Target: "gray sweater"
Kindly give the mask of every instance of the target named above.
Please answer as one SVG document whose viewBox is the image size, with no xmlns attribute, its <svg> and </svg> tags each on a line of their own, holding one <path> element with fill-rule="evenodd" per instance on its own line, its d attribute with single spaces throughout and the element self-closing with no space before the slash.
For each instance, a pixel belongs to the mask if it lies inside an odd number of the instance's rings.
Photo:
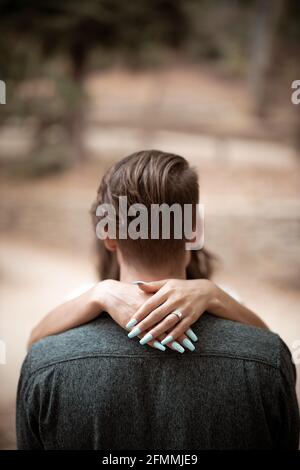
<svg viewBox="0 0 300 470">
<path fill-rule="evenodd" d="M 62 334 L 46 338 L 34 345 L 24 361 L 19 382 L 17 402 L 17 440 L 19 449 L 138 449 L 153 450 L 226 449 L 297 449 L 299 436 L 299 414 L 295 390 L 295 371 L 288 349 L 278 336 L 267 331 L 216 318 L 206 314 L 192 327 L 199 338 L 195 351 L 182 354 L 168 350 L 161 352 L 146 346 L 140 346 L 137 339 L 129 340 L 126 333 L 105 314 L 95 321 Z"/>
</svg>

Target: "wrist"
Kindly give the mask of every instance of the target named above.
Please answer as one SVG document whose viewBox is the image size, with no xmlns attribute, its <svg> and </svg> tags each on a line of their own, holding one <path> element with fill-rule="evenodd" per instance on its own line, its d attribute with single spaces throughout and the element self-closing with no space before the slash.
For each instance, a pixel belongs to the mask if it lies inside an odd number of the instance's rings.
<svg viewBox="0 0 300 470">
<path fill-rule="evenodd" d="M 95 285 L 92 289 L 90 297 L 90 301 L 93 306 L 94 304 L 95 308 L 97 308 L 103 311 L 108 311 L 109 307 L 109 299 L 111 298 L 110 293 L 113 287 L 114 280 L 106 279 L 108 280 L 101 281 Z"/>
<path fill-rule="evenodd" d="M 207 310 L 214 310 L 218 309 L 218 310 L 222 309 L 222 304 L 220 296 L 220 290 L 218 286 L 212 281 L 208 280 L 209 285 L 208 288 L 208 303 Z"/>
</svg>

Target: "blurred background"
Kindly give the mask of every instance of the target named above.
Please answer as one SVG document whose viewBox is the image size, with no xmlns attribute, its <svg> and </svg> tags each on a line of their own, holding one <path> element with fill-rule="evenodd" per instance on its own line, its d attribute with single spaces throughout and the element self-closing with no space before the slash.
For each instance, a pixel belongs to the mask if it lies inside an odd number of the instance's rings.
<svg viewBox="0 0 300 470">
<path fill-rule="evenodd" d="M 300 361 L 300 250 L 299 246 L 300 224 L 300 106 L 291 102 L 291 83 L 300 77 L 300 4 L 295 0 L 134 0 L 127 2 L 112 0 L 1 0 L 0 4 L 1 30 L 0 55 L 0 79 L 6 83 L 6 104 L 0 104 L 0 151 L 1 179 L 0 214 L 1 237 L 0 390 L 0 449 L 15 449 L 15 394 L 20 367 L 26 352 L 26 342 L 31 329 L 39 319 L 80 285 L 96 279 L 94 267 L 93 238 L 89 210 L 103 172 L 115 161 L 139 149 L 155 148 L 183 155 L 199 170 L 202 201 L 205 205 L 205 246 L 218 256 L 214 279 L 236 291 L 244 302 L 264 319 L 273 331 L 279 333 Z"/>
</svg>

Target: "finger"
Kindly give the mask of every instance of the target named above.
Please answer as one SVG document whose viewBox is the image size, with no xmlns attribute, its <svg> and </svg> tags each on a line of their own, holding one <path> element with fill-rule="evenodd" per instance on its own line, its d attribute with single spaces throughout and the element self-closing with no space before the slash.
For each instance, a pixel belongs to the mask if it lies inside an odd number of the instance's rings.
<svg viewBox="0 0 300 470">
<path fill-rule="evenodd" d="M 160 343 L 162 343 L 162 342 L 167 335 L 166 334 L 162 334 L 160 335 L 156 338 Z M 171 344 L 169 344 L 167 345 L 163 346 L 170 349 L 172 349 Z"/>
<path fill-rule="evenodd" d="M 195 350 L 195 347 L 191 340 L 185 335 L 187 334 L 184 334 L 177 338 L 177 340 L 178 342 L 187 349 L 192 352 Z"/>
<path fill-rule="evenodd" d="M 166 346 L 164 346 L 161 344 L 161 340 L 166 336 L 164 335 L 162 335 L 158 338 L 148 342 L 146 345 L 159 350 L 163 352 L 164 351 L 166 350 Z M 145 334 L 138 335 L 138 338 L 142 339 L 148 332 L 146 330 Z"/>
<path fill-rule="evenodd" d="M 189 328 L 193 321 L 192 321 L 191 317 L 186 317 L 186 318 L 182 320 L 176 325 L 174 329 L 169 332 L 167 338 L 165 338 L 162 342 L 163 346 L 169 343 L 170 342 L 175 341 L 186 332 Z"/>
<path fill-rule="evenodd" d="M 130 329 L 130 328 L 134 327 L 137 323 L 141 321 L 158 307 L 166 301 L 168 297 L 168 293 L 159 291 L 155 294 L 144 303 L 137 311 L 132 317 L 128 323 L 127 322 L 126 328 Z"/>
<path fill-rule="evenodd" d="M 147 343 L 147 346 L 149 346 L 155 349 L 157 349 L 163 352 L 166 350 L 166 347 L 161 344 L 158 340 L 155 339 Z M 141 340 L 145 335 L 144 336 L 143 334 L 138 336 L 140 339 Z M 147 335 L 147 332 L 146 333 Z"/>
<path fill-rule="evenodd" d="M 181 353 L 181 354 L 185 352 L 185 350 L 183 346 L 177 342 L 175 341 L 165 346 L 164 346 L 161 344 L 162 340 L 167 336 L 164 334 L 162 334 L 156 339 L 149 342 L 146 344 L 154 348 L 158 349 L 162 351 L 165 351 L 167 347 L 173 351 L 175 351 Z M 141 335 L 138 337 L 140 338 L 143 336 Z"/>
<path fill-rule="evenodd" d="M 190 328 L 185 332 L 186 334 L 189 338 L 190 339 L 194 342 L 197 342 L 198 341 L 198 337 L 197 336 L 193 330 L 194 329 Z"/>
<path fill-rule="evenodd" d="M 168 331 L 174 327 L 178 321 L 178 319 L 176 315 L 168 314 L 163 320 L 159 322 L 159 324 L 154 327 L 155 328 L 149 329 L 147 326 L 148 332 L 146 336 L 141 340 L 141 344 L 144 344 L 151 340 Z M 148 320 L 149 316 L 141 323 L 146 323 Z"/>
<path fill-rule="evenodd" d="M 139 288 L 145 292 L 150 293 L 154 293 L 156 292 L 162 287 L 166 284 L 167 280 L 163 280 L 159 281 L 150 282 L 138 281 L 134 281 L 133 284 L 137 285 Z"/>
<path fill-rule="evenodd" d="M 137 324 L 135 328 L 139 328 L 141 332 L 151 328 L 152 328 L 160 322 L 164 320 L 174 309 L 175 308 L 173 303 L 169 301 L 167 301 L 161 305 L 140 322 Z M 175 317 L 175 323 L 172 324 L 176 324 L 176 317 L 174 314 L 173 317 Z M 177 320 L 178 322 L 178 317 Z"/>
<path fill-rule="evenodd" d="M 172 341 L 174 342 L 169 343 L 163 347 L 167 347 L 173 351 L 175 351 L 181 353 L 181 354 L 185 352 L 185 350 L 183 346 L 176 341 Z M 161 334 L 157 339 L 160 341 L 161 345 L 163 341 L 167 336 L 166 334 Z"/>
</svg>

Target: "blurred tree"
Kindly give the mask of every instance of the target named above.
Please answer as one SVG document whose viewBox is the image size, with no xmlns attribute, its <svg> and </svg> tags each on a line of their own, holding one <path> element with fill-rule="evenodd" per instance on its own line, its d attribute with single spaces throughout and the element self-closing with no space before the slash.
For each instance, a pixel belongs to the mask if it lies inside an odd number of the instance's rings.
<svg viewBox="0 0 300 470">
<path fill-rule="evenodd" d="M 55 144 L 55 154 L 61 154 L 56 148 L 69 149 L 74 161 L 82 161 L 85 157 L 83 133 L 86 98 L 83 93 L 85 76 L 90 69 L 90 58 L 98 54 L 103 58 L 97 64 L 112 64 L 115 59 L 130 66 L 145 65 L 147 58 L 157 56 L 165 57 L 164 51 L 172 49 L 193 61 L 201 62 L 206 61 L 222 64 L 223 70 L 243 75 L 248 61 L 247 46 L 249 38 L 248 18 L 253 17 L 250 40 L 251 44 L 249 75 L 258 112 L 263 115 L 270 100 L 270 77 L 274 81 L 273 72 L 279 48 L 286 56 L 292 42 L 299 37 L 300 25 L 299 2 L 292 0 L 135 0 L 129 1 L 113 0 L 0 0 L 1 33 L 0 52 L 0 78 L 7 81 L 7 105 L 1 108 L 0 124 L 10 115 L 14 116 L 33 117 L 36 129 L 35 148 L 32 153 L 38 156 L 51 147 L 55 135 L 64 135 L 62 145 Z M 54 85 L 52 92 L 44 96 L 34 91 L 26 100 L 19 99 L 17 83 L 39 83 L 41 79 Z M 158 90 L 156 111 L 164 87 L 156 84 Z M 64 132 L 52 131 L 57 123 Z M 283 44 L 285 34 L 291 41 Z"/>
<path fill-rule="evenodd" d="M 254 3 L 254 8 L 253 23 L 251 35 L 251 46 L 249 68 L 249 78 L 250 86 L 252 90 L 255 102 L 255 106 L 257 113 L 261 116 L 265 116 L 270 95 L 269 91 L 272 86 L 272 81 L 271 72 L 275 57 L 276 42 L 278 42 L 279 22 L 282 17 L 283 11 L 285 4 L 284 0 L 256 0 Z"/>
<path fill-rule="evenodd" d="M 250 87 L 253 93 L 255 110 L 259 116 L 265 118 L 272 108 L 277 92 L 276 81 L 282 80 L 288 91 L 290 88 L 289 80 L 297 79 L 300 75 L 299 46 L 300 42 L 300 2 L 293 0 L 255 0 L 254 4 L 251 37 L 251 49 L 249 65 L 249 77 Z M 300 130 L 299 105 L 295 111 L 295 144 L 298 151 L 300 148 Z M 286 83 L 283 71 L 287 63 L 290 74 Z"/>
<path fill-rule="evenodd" d="M 179 48 L 188 32 L 187 18 L 183 7 L 184 1 L 162 0 L 142 0 L 131 2 L 124 2 L 116 0 L 1 0 L 0 5 L 1 26 L 2 32 L 1 49 L 5 49 L 5 59 L 1 65 L 4 78 L 9 75 L 13 78 L 22 78 L 22 71 L 25 75 L 26 66 L 15 68 L 16 57 L 15 52 L 15 45 L 21 42 L 27 49 L 27 55 L 23 49 L 22 60 L 28 61 L 32 53 L 32 46 L 38 46 L 39 52 L 43 61 L 52 56 L 62 56 L 68 59 L 70 76 L 77 88 L 78 93 L 73 93 L 73 98 L 69 120 L 69 129 L 74 146 L 75 160 L 82 160 L 85 156 L 82 133 L 84 127 L 83 123 L 84 107 L 82 90 L 90 53 L 95 48 L 101 45 L 101 50 L 113 55 L 123 56 L 127 62 L 140 56 L 143 50 L 150 45 Z"/>
</svg>

